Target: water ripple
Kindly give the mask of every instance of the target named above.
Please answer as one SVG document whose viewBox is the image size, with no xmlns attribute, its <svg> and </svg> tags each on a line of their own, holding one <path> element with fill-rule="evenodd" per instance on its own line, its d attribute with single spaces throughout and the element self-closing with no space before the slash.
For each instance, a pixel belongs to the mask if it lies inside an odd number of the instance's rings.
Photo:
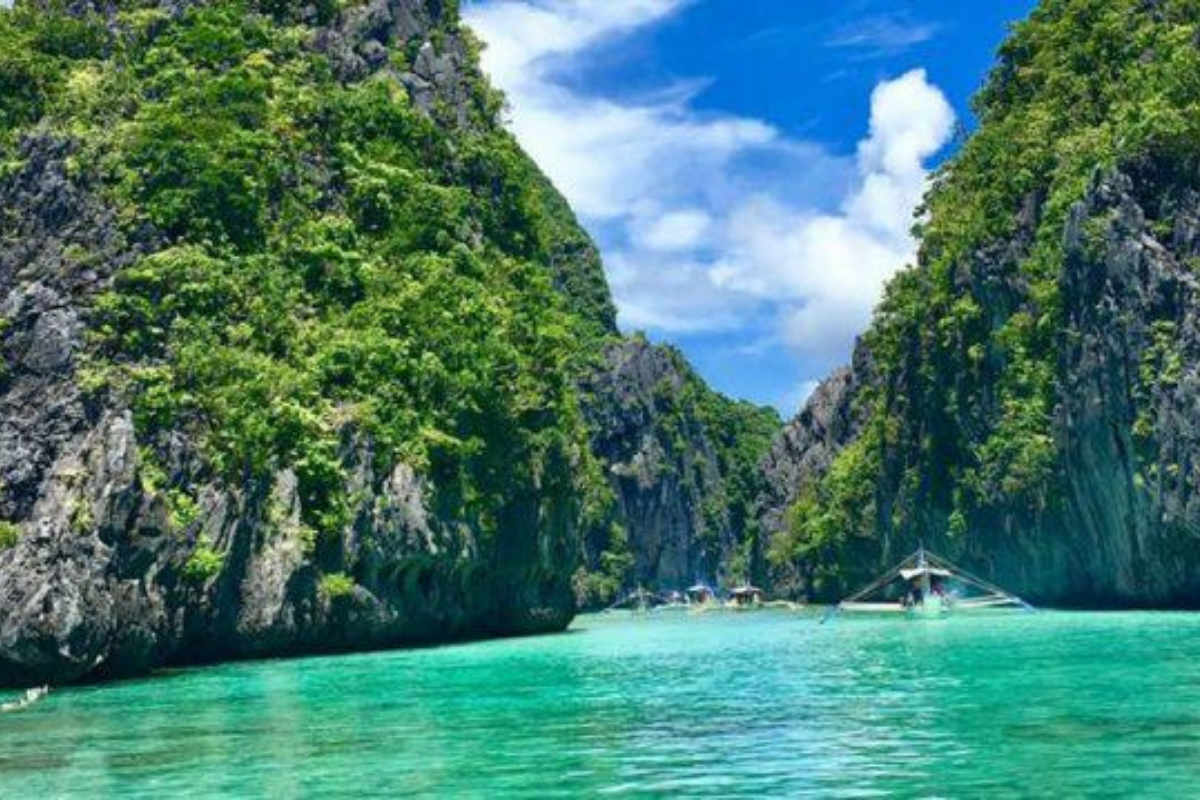
<svg viewBox="0 0 1200 800">
<path fill-rule="evenodd" d="M 237 665 L 172 673 L 163 678 L 57 692 L 35 707 L 0 718 L 0 796 L 325 796 L 338 794 L 491 797 L 664 796 L 787 797 L 1195 796 L 1200 783 L 1200 616 L 1164 614 L 1045 614 L 922 622 L 870 620 L 818 625 L 814 615 L 766 614 L 583 618 L 572 635 L 417 651 Z"/>
</svg>

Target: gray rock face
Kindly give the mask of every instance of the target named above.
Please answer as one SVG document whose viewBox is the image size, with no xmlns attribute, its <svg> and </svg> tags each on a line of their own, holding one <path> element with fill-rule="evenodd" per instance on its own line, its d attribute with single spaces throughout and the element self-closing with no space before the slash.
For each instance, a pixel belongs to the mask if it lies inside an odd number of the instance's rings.
<svg viewBox="0 0 1200 800">
<path fill-rule="evenodd" d="M 1067 504 L 1064 524 L 1089 566 L 1079 580 L 1080 590 L 1103 601 L 1123 604 L 1194 605 L 1200 603 L 1200 481 L 1196 468 L 1200 450 L 1200 286 L 1195 233 L 1200 197 L 1190 189 L 1170 201 L 1166 227 L 1153 224 L 1161 209 L 1144 207 L 1139 195 L 1157 202 L 1159 191 L 1120 173 L 1097 181 L 1087 200 L 1076 207 L 1064 236 L 1067 258 L 1062 280 L 1067 321 L 1061 354 L 1062 401 L 1057 424 L 1063 458 Z M 1087 229 L 1090 220 L 1101 231 L 1099 242 Z"/>
<path fill-rule="evenodd" d="M 719 576 L 739 538 L 720 500 L 727 475 L 723 475 L 711 435 L 686 399 L 689 386 L 699 381 L 677 352 L 634 337 L 610 346 L 601 368 L 584 381 L 585 411 L 592 434 L 593 451 L 601 458 L 617 498 L 619 522 L 627 532 L 634 561 L 634 580 L 648 587 L 675 589 L 685 587 L 699 579 L 711 580 Z M 588 559 L 594 564 L 599 554 L 593 544 Z"/>
<path fill-rule="evenodd" d="M 575 612 L 569 574 L 575 562 L 576 520 L 567 510 L 538 496 L 518 498 L 507 511 L 500 534 L 487 541 L 467 524 L 439 518 L 428 482 L 403 463 L 381 475 L 370 439 L 352 430 L 343 430 L 341 460 L 350 479 L 351 523 L 335 543 L 317 541 L 301 522 L 296 476 L 285 468 L 264 484 L 226 485 L 212 476 L 192 444 L 180 437 L 168 443 L 170 479 L 187 483 L 198 499 L 194 518 L 177 519 L 141 457 L 142 442 L 128 410 L 109 397 L 90 395 L 83 363 L 93 298 L 111 285 L 114 274 L 163 245 L 155 230 L 123 231 L 98 191 L 68 169 L 73 143 L 37 135 L 21 143 L 22 168 L 0 179 L 0 521 L 19 530 L 17 545 L 0 549 L 0 685 L 55 683 L 136 674 L 164 665 L 269 655 L 372 648 L 564 629 Z M 399 75 L 417 103 L 448 104 L 459 122 L 467 118 L 462 70 L 475 68 L 458 40 L 432 45 L 431 27 L 449 12 L 438 0 L 391 0 L 354 8 L 318 38 L 352 80 L 388 66 L 387 44 L 417 42 L 411 76 Z"/>
<path fill-rule="evenodd" d="M 20 146 L 25 168 L 0 181 L 0 335 L 0 351 L 4 359 L 0 374 L 0 504 L 0 519 L 25 518 L 36 501 L 45 473 L 64 447 L 88 429 L 89 416 L 74 374 L 75 358 L 81 347 L 89 300 L 106 286 L 114 273 L 152 246 L 152 233 L 130 242 L 118 232 L 111 213 L 83 186 L 67 178 L 66 162 L 73 149 L 69 143 L 46 136 L 29 139 Z M 90 253 L 86 263 L 78 263 L 76 253 Z"/>
<path fill-rule="evenodd" d="M 252 487 L 204 487 L 200 520 L 184 531 L 172 527 L 162 498 L 143 486 L 134 428 L 128 415 L 109 415 L 54 463 L 18 545 L 0 554 L 0 686 L 132 675 L 157 665 L 293 653 L 372 648 L 563 628 L 573 613 L 572 596 L 561 565 L 546 557 L 482 559 L 476 531 L 440 522 L 428 512 L 428 485 L 404 465 L 385 476 L 372 475 L 369 445 L 349 442 L 345 457 L 360 490 L 353 528 L 333 556 L 356 576 L 350 591 L 334 593 L 322 582 L 300 522 L 296 478 L 288 471 L 279 472 L 270 488 L 256 495 Z M 199 542 L 221 555 L 220 569 L 199 580 L 188 575 L 187 562 Z M 565 534 L 541 524 L 535 504 L 529 518 L 515 521 L 544 531 L 529 549 L 549 552 L 548 541 Z"/>
<path fill-rule="evenodd" d="M 761 502 L 762 522 L 767 530 L 780 530 L 786 523 L 784 517 L 788 508 L 797 501 L 800 488 L 823 475 L 845 444 L 856 437 L 863 421 L 861 412 L 855 406 L 856 388 L 866 367 L 857 370 L 849 368 L 840 369 L 819 385 L 800 413 L 781 432 L 763 462 L 762 467 L 766 480 Z M 859 349 L 859 359 L 865 361 L 866 351 Z"/>
<path fill-rule="evenodd" d="M 428 36 L 430 31 L 446 23 L 448 12 L 443 3 L 429 0 L 371 0 L 365 4 L 349 7 L 333 24 L 320 29 L 316 46 L 329 56 L 343 81 L 356 81 L 382 71 L 392 75 L 405 85 L 414 104 L 432 114 L 440 104 L 450 111 L 456 123 L 462 126 L 469 124 L 474 82 L 468 79 L 477 72 L 464 41 L 455 33 L 438 37 L 436 42 Z"/>
<path fill-rule="evenodd" d="M 923 539 L 935 543 L 972 569 L 1042 603 L 1091 606 L 1200 607 L 1200 423 L 1200 270 L 1197 266 L 1200 195 L 1181 177 L 1177 185 L 1149 169 L 1098 176 L 1063 231 L 1064 257 L 1059 278 L 1063 315 L 1055 377 L 1058 397 L 1053 426 L 1057 464 L 1048 506 L 1033 511 L 1011 498 L 995 497 L 977 514 L 965 539 L 946 536 L 953 475 L 938 476 L 942 491 L 919 491 L 911 517 L 921 522 L 908 529 L 881 528 L 867 574 Z M 852 368 L 831 378 L 783 433 L 765 463 L 768 484 L 759 513 L 766 529 L 778 533 L 801 490 L 825 474 L 833 457 L 856 438 L 864 420 L 853 399 L 866 386 L 880 387 L 861 346 Z M 887 392 L 905 424 L 884 464 L 903 463 L 921 438 L 950 426 L 965 443 L 978 442 L 998 417 L 994 365 L 985 362 L 981 381 L 968 387 L 923 381 L 914 365 Z M 1028 292 L 1015 265 L 1026 251 L 1038 212 L 1035 203 L 1022 216 L 1022 231 L 1012 241 L 980 253 L 964 274 L 963 289 L 979 302 L 992 331 L 1018 308 Z M 885 510 L 901 502 L 901 488 L 890 471 L 882 475 L 876 500 Z M 950 390 L 958 390 L 955 417 L 943 416 Z M 924 364 L 935 375 L 940 366 Z"/>
</svg>

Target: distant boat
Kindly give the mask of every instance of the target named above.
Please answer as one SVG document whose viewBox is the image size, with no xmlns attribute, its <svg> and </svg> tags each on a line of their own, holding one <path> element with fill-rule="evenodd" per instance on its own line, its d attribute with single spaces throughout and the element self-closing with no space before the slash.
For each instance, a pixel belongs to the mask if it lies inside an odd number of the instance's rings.
<svg viewBox="0 0 1200 800">
<path fill-rule="evenodd" d="M 713 588 L 705 583 L 699 582 L 686 589 L 689 611 L 693 613 L 701 613 L 721 608 L 721 604 Z"/>
<path fill-rule="evenodd" d="M 757 587 L 746 584 L 731 590 L 727 607 L 736 610 L 750 610 L 763 607 L 764 591 Z"/>
<path fill-rule="evenodd" d="M 678 611 L 687 610 L 690 604 L 686 594 L 677 590 L 671 590 L 660 594 L 662 603 L 654 608 L 655 611 Z"/>
<path fill-rule="evenodd" d="M 1033 606 L 1017 596 L 958 567 L 947 560 L 929 552 L 922 547 L 862 589 L 838 603 L 826 617 L 840 612 L 875 613 L 897 613 L 912 617 L 936 618 L 963 611 L 976 611 L 984 609 L 1008 609 L 1035 610 Z"/>
<path fill-rule="evenodd" d="M 654 593 L 646 590 L 639 585 L 636 589 L 623 596 L 606 608 L 604 612 L 626 609 L 638 613 L 645 613 L 663 601 Z"/>
<path fill-rule="evenodd" d="M 700 582 L 682 591 L 672 590 L 657 592 L 647 590 L 640 585 L 622 596 L 603 611 L 607 612 L 626 610 L 636 614 L 641 613 L 687 610 L 692 613 L 703 613 L 708 611 L 729 610 L 741 611 L 771 608 L 793 610 L 803 609 L 802 605 L 787 601 L 766 602 L 764 590 L 749 584 L 738 586 L 729 591 L 728 600 L 722 601 L 715 590 L 707 584 Z"/>
<path fill-rule="evenodd" d="M 608 612 L 619 610 L 627 610 L 637 613 L 647 613 L 652 611 L 675 610 L 682 610 L 687 607 L 686 598 L 679 591 L 659 592 L 648 591 L 639 585 L 636 589 L 630 591 L 603 611 Z"/>
</svg>

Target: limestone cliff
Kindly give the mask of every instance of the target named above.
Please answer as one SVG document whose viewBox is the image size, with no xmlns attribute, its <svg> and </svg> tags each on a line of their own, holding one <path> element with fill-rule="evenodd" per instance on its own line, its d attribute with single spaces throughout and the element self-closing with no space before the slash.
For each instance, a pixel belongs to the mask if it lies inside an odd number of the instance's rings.
<svg viewBox="0 0 1200 800">
<path fill-rule="evenodd" d="M 617 501 L 617 533 L 587 540 L 587 568 L 616 580 L 584 588 L 585 603 L 610 601 L 616 588 L 640 585 L 651 589 L 680 590 L 698 581 L 737 583 L 758 571 L 758 528 L 750 509 L 762 481 L 756 465 L 781 423 L 773 410 L 725 399 L 707 387 L 677 350 L 635 336 L 607 346 L 600 365 L 585 376 L 582 385 L 585 411 L 593 448 L 604 468 Z"/>
<path fill-rule="evenodd" d="M 0 20 L 0 484 L 0 685 L 57 682 L 134 674 L 162 665 L 240 657 L 365 648 L 562 629 L 575 613 L 570 580 L 590 517 L 582 502 L 591 468 L 565 354 L 612 325 L 612 310 L 594 250 L 558 196 L 495 121 L 496 100 L 478 71 L 472 42 L 451 2 L 380 0 L 344 6 L 172 1 L 160 3 L 21 3 Z"/>
</svg>

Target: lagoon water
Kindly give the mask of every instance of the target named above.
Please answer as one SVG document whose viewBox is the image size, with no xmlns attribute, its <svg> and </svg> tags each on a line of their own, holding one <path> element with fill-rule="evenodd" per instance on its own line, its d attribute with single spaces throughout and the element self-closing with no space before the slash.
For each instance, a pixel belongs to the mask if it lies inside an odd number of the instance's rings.
<svg viewBox="0 0 1200 800">
<path fill-rule="evenodd" d="M 1200 615 L 1043 613 L 927 621 L 843 619 L 821 626 L 815 614 L 762 613 L 582 617 L 567 634 L 415 651 L 227 665 L 96 687 L 59 690 L 24 711 L 0 715 L 0 796 L 272 797 L 354 795 L 486 797 L 669 796 L 907 797 L 1020 796 L 1186 797 L 1200 794 Z"/>
</svg>

